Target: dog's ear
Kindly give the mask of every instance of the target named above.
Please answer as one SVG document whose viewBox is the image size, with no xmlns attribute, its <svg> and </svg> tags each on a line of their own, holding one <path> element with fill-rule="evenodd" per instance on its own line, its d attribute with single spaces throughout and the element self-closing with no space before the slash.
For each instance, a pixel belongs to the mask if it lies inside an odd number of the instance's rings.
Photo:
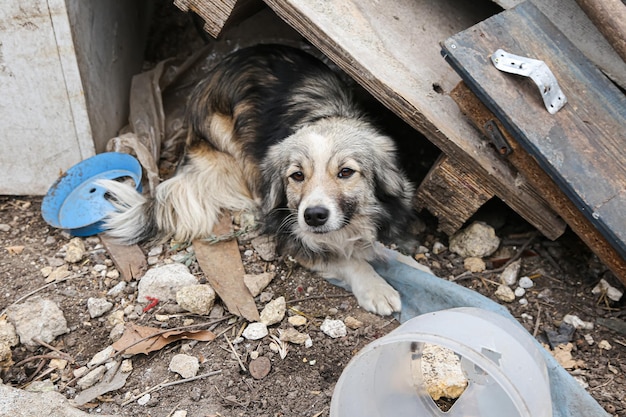
<svg viewBox="0 0 626 417">
<path fill-rule="evenodd" d="M 416 218 L 412 203 L 414 187 L 402 171 L 397 168 L 396 164 L 390 161 L 385 161 L 385 166 L 375 172 L 374 177 L 375 196 L 382 207 L 378 218 L 379 234 L 378 239 L 384 242 L 388 242 L 403 238 L 406 234 L 411 224 Z"/>
</svg>

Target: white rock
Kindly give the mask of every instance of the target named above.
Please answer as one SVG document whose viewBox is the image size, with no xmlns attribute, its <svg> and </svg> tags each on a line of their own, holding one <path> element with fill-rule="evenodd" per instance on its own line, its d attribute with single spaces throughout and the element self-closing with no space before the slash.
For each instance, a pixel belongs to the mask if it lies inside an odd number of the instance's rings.
<svg viewBox="0 0 626 417">
<path fill-rule="evenodd" d="M 520 298 L 519 300 L 519 304 L 522 305 L 526 305 L 528 304 L 528 300 L 525 298 Z"/>
<path fill-rule="evenodd" d="M 83 390 L 88 388 L 96 384 L 104 375 L 106 371 L 106 367 L 102 365 L 97 367 L 89 372 L 84 376 L 78 380 L 76 384 L 79 389 Z"/>
<path fill-rule="evenodd" d="M 256 238 L 252 239 L 251 244 L 255 250 L 263 260 L 269 262 L 275 260 L 276 256 L 276 244 L 274 239 L 267 235 L 261 235 Z"/>
<path fill-rule="evenodd" d="M 7 321 L 0 318 L 0 343 L 11 347 L 15 346 L 19 343 L 19 339 L 15 329 L 14 325 Z"/>
<path fill-rule="evenodd" d="M 113 342 L 115 342 L 121 338 L 125 330 L 125 325 L 122 323 L 118 323 L 114 325 L 109 334 L 109 339 Z"/>
<path fill-rule="evenodd" d="M 610 285 L 605 279 L 601 279 L 597 285 L 592 289 L 592 294 L 598 294 L 605 293 L 608 298 L 614 301 L 619 301 L 623 295 L 623 291 L 620 290 Z"/>
<path fill-rule="evenodd" d="M 525 295 L 526 291 L 525 289 L 521 287 L 517 287 L 514 292 L 515 296 L 519 298 Z"/>
<path fill-rule="evenodd" d="M 516 284 L 518 279 L 521 266 L 521 260 L 516 260 L 518 261 L 513 262 L 506 267 L 500 276 L 500 281 L 508 286 L 512 286 Z"/>
<path fill-rule="evenodd" d="M 56 391 L 56 387 L 50 379 L 47 379 L 43 381 L 34 381 L 27 386 L 24 390 L 31 392 L 39 392 L 39 393 Z"/>
<path fill-rule="evenodd" d="M 515 294 L 511 288 L 508 286 L 503 284 L 498 286 L 497 290 L 495 292 L 495 296 L 500 300 L 506 302 L 511 302 L 515 300 Z"/>
<path fill-rule="evenodd" d="M 66 250 L 65 261 L 69 263 L 76 263 L 82 260 L 86 250 L 83 240 L 77 237 L 70 240 L 70 242 L 66 246 Z"/>
<path fill-rule="evenodd" d="M 100 317 L 112 309 L 113 303 L 109 302 L 106 298 L 94 298 L 92 297 L 88 299 L 87 304 L 88 311 L 91 318 L 95 318 Z"/>
<path fill-rule="evenodd" d="M 122 294 L 126 288 L 127 286 L 127 282 L 125 281 L 121 281 L 113 287 L 107 292 L 107 295 L 111 297 L 116 297 Z"/>
<path fill-rule="evenodd" d="M 20 342 L 29 348 L 34 348 L 40 346 L 32 339 L 35 338 L 47 343 L 52 342 L 57 336 L 69 332 L 66 320 L 61 310 L 56 303 L 36 296 L 20 304 L 9 306 L 7 309 L 7 315 L 9 320 L 15 327 L 16 332 L 20 339 Z"/>
<path fill-rule="evenodd" d="M 104 349 L 94 355 L 87 365 L 90 368 L 103 364 L 115 355 L 115 349 L 110 345 Z"/>
<path fill-rule="evenodd" d="M 521 288 L 528 289 L 533 287 L 534 285 L 534 283 L 532 279 L 528 277 L 525 276 L 520 278 L 518 284 Z"/>
<path fill-rule="evenodd" d="M 261 312 L 260 315 L 261 322 L 268 326 L 275 324 L 279 322 L 284 318 L 286 311 L 286 302 L 284 297 L 281 296 L 267 304 Z"/>
<path fill-rule="evenodd" d="M 343 337 L 347 335 L 347 331 L 346 326 L 344 322 L 340 320 L 328 319 L 328 318 L 323 321 L 320 327 L 321 331 L 332 338 L 336 338 Z"/>
<path fill-rule="evenodd" d="M 132 371 L 133 369 L 132 360 L 130 359 L 126 359 L 121 362 L 120 369 L 119 367 L 120 372 L 127 373 Z"/>
<path fill-rule="evenodd" d="M 181 308 L 194 314 L 205 315 L 209 314 L 215 302 L 216 294 L 213 288 L 207 284 L 198 284 L 196 285 L 187 286 L 180 289 L 176 292 L 176 301 Z"/>
<path fill-rule="evenodd" d="M 438 241 L 437 241 L 433 244 L 432 248 L 432 252 L 436 255 L 442 253 L 447 250 L 447 247 L 445 245 Z"/>
<path fill-rule="evenodd" d="M 146 296 L 157 298 L 160 302 L 171 301 L 175 301 L 177 291 L 184 287 L 198 284 L 197 279 L 190 273 L 188 268 L 184 264 L 176 263 L 168 264 L 148 270 L 139 282 L 138 289 L 138 296 L 137 301 L 140 303 L 148 303 Z"/>
<path fill-rule="evenodd" d="M 450 239 L 450 250 L 464 258 L 471 257 L 483 258 L 492 254 L 496 251 L 500 243 L 500 239 L 496 236 L 493 228 L 485 223 L 479 222 L 475 222 L 466 228 L 454 234 Z"/>
<path fill-rule="evenodd" d="M 242 334 L 243 337 L 249 340 L 258 340 L 268 335 L 268 331 L 267 327 L 264 323 L 256 322 L 254 323 L 250 323 L 246 328 Z"/>
<path fill-rule="evenodd" d="M 307 323 L 307 319 L 304 317 L 300 315 L 296 315 L 288 317 L 288 321 L 292 326 L 297 327 L 305 325 Z"/>
<path fill-rule="evenodd" d="M 612 349 L 612 347 L 610 343 L 606 340 L 601 340 L 598 344 L 598 346 L 600 349 L 607 350 L 607 351 Z"/>
<path fill-rule="evenodd" d="M 568 314 L 563 317 L 563 322 L 564 322 L 571 325 L 575 328 L 578 329 L 591 330 L 594 328 L 594 324 L 595 323 L 591 322 L 584 321 L 577 316 Z"/>
<path fill-rule="evenodd" d="M 440 399 L 441 397 L 453 399 L 460 397 L 468 385 L 468 381 L 461 367 L 460 360 L 458 356 L 451 350 L 438 345 L 429 344 L 425 344 L 422 354 L 421 367 L 418 367 L 421 361 L 411 361 L 412 373 L 421 372 L 426 386 L 426 390 L 435 401 Z"/>
<path fill-rule="evenodd" d="M 486 269 L 486 264 L 481 258 L 475 257 L 464 258 L 464 269 L 473 273 L 477 273 L 482 272 Z"/>
<path fill-rule="evenodd" d="M 251 293 L 253 297 L 257 296 L 267 287 L 274 277 L 276 273 L 270 272 L 267 272 L 259 274 L 244 274 L 244 283 Z"/>
<path fill-rule="evenodd" d="M 173 372 L 178 373 L 181 377 L 186 378 L 190 378 L 196 376 L 199 370 L 199 361 L 197 357 L 184 354 L 178 354 L 173 356 L 170 362 L 169 366 L 169 370 Z"/>
<path fill-rule="evenodd" d="M 298 332 L 295 328 L 287 328 L 289 329 L 279 330 L 280 336 L 280 340 L 284 342 L 288 342 L 296 344 L 305 344 L 311 337 L 307 334 Z"/>
<path fill-rule="evenodd" d="M 150 393 L 147 393 L 138 399 L 137 402 L 138 405 L 145 406 L 150 401 L 151 397 Z"/>
<path fill-rule="evenodd" d="M 150 257 L 155 257 L 161 255 L 163 252 L 163 245 L 159 245 L 154 247 L 149 250 L 148 255 Z"/>
<path fill-rule="evenodd" d="M 589 346 L 593 345 L 595 341 L 594 340 L 591 334 L 586 334 L 585 333 L 584 338 L 586 342 Z"/>
<path fill-rule="evenodd" d="M 187 417 L 187 411 L 185 410 L 176 410 L 172 415 L 172 417 Z"/>
</svg>

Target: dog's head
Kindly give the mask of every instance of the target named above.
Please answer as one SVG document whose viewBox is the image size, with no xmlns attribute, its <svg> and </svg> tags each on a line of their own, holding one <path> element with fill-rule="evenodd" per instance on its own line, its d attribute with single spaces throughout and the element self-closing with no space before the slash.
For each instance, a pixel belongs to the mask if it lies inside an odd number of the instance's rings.
<svg viewBox="0 0 626 417">
<path fill-rule="evenodd" d="M 315 252 L 335 250 L 337 245 L 348 245 L 351 240 L 386 240 L 394 237 L 407 227 L 412 214 L 411 201 L 413 188 L 397 166 L 395 148 L 391 139 L 381 134 L 368 123 L 353 119 L 327 118 L 300 129 L 296 133 L 270 148 L 263 167 L 266 192 L 263 203 L 268 231 L 294 239 Z"/>
</svg>

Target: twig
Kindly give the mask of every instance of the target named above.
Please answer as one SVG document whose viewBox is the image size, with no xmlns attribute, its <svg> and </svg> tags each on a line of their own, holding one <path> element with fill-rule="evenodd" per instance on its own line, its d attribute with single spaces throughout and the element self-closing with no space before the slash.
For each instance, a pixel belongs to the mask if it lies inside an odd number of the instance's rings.
<svg viewBox="0 0 626 417">
<path fill-rule="evenodd" d="M 596 389 L 604 387 L 610 384 L 614 381 L 615 377 L 611 377 L 609 380 L 604 383 L 594 387 L 589 388 L 590 391 L 592 391 Z"/>
<path fill-rule="evenodd" d="M 40 359 L 54 359 L 67 360 L 67 358 L 63 356 L 59 356 L 52 354 L 44 354 L 40 355 L 36 355 L 31 357 L 26 358 L 23 360 L 15 364 L 14 367 L 19 367 L 29 362 Z"/>
<path fill-rule="evenodd" d="M 173 408 L 171 412 L 167 415 L 167 417 L 171 417 L 176 411 L 180 405 L 182 401 L 179 401 Z"/>
<path fill-rule="evenodd" d="M 129 399 L 125 401 L 120 405 L 124 406 L 140 398 L 147 394 L 157 391 L 164 388 L 180 384 L 194 381 L 200 379 L 216 375 L 221 373 L 221 370 L 217 370 L 193 377 L 187 378 L 180 380 L 171 382 L 165 381 L 150 388 L 141 393 L 136 395 Z"/>
<path fill-rule="evenodd" d="M 241 360 L 240 356 L 228 338 L 226 334 L 223 334 L 224 337 L 235 356 L 238 362 L 240 367 L 243 372 L 247 372 L 247 370 L 245 366 Z"/>
<path fill-rule="evenodd" d="M 538 310 L 537 314 L 537 318 L 533 332 L 533 337 L 536 337 L 538 333 L 541 321 L 541 306 L 539 305 L 537 305 Z"/>
<path fill-rule="evenodd" d="M 73 364 L 76 361 L 70 355 L 47 343 L 43 341 L 38 338 L 32 338 L 32 341 L 53 351 L 65 357 L 66 360 Z"/>
</svg>

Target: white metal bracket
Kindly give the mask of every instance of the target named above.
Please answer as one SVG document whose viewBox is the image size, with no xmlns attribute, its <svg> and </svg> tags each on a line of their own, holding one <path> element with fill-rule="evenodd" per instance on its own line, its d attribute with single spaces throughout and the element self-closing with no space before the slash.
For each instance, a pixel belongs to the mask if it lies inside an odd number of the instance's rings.
<svg viewBox="0 0 626 417">
<path fill-rule="evenodd" d="M 566 104 L 567 99 L 559 86 L 555 76 L 543 61 L 520 56 L 509 53 L 499 48 L 491 57 L 492 62 L 498 70 L 531 78 L 538 87 L 540 91 L 546 108 L 550 114 L 554 114 Z"/>
</svg>

